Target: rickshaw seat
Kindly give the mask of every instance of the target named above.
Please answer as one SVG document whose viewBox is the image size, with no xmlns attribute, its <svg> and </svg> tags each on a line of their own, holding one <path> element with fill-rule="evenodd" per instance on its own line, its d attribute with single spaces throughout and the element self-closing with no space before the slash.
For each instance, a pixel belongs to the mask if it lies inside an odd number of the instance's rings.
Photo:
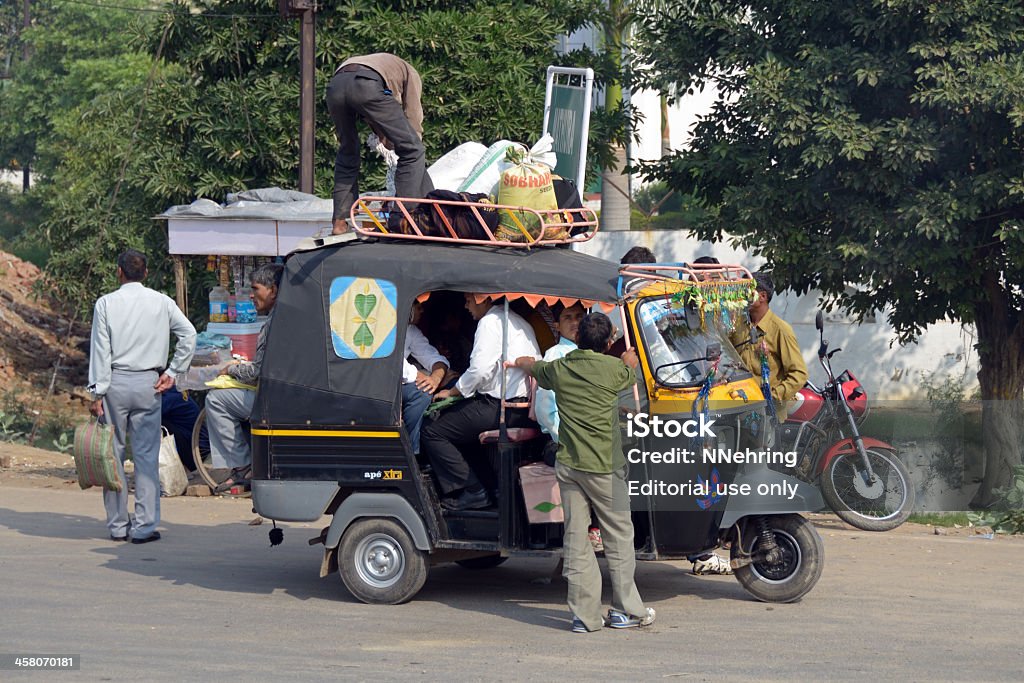
<svg viewBox="0 0 1024 683">
<path fill-rule="evenodd" d="M 531 427 L 513 427 L 507 429 L 508 439 L 510 443 L 516 443 L 523 442 L 538 438 L 543 434 L 539 429 Z M 499 436 L 499 430 L 495 429 L 480 433 L 479 437 L 480 443 L 484 445 L 497 443 Z"/>
<path fill-rule="evenodd" d="M 537 386 L 536 380 L 531 376 L 527 378 L 528 384 L 528 401 L 524 403 L 505 403 L 505 408 L 520 409 L 528 409 L 528 418 L 536 423 L 535 401 Z M 512 427 L 507 429 L 509 443 L 516 443 L 528 441 L 542 436 L 540 429 L 532 427 Z M 499 429 L 485 431 L 479 434 L 479 442 L 484 445 L 498 443 Z"/>
</svg>

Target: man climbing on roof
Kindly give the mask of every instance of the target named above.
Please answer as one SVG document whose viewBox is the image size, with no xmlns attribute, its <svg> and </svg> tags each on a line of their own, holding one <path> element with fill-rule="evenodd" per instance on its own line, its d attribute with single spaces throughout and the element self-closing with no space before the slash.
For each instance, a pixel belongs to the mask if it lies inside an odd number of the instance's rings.
<svg viewBox="0 0 1024 683">
<path fill-rule="evenodd" d="M 326 103 L 334 124 L 339 144 L 335 162 L 333 234 L 348 232 L 346 220 L 359 193 L 360 148 L 357 127 L 357 120 L 363 119 L 387 147 L 398 155 L 398 164 L 395 175 L 396 197 L 423 197 L 434 188 L 427 172 L 422 135 L 423 112 L 421 106 L 422 83 L 419 74 L 409 63 L 390 53 L 375 53 L 369 55 L 349 57 L 336 71 L 327 88 Z"/>
</svg>

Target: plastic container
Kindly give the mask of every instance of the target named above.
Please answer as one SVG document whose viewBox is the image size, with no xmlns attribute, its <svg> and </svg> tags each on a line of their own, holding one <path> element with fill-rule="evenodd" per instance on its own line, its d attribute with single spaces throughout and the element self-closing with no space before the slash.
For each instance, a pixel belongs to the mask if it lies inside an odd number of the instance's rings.
<svg viewBox="0 0 1024 683">
<path fill-rule="evenodd" d="M 232 353 L 240 355 L 251 361 L 255 356 L 259 333 L 264 323 L 263 320 L 251 323 L 211 323 L 207 325 L 207 332 L 227 335 L 232 341 Z"/>
<path fill-rule="evenodd" d="M 234 294 L 229 295 L 228 310 L 228 322 L 235 322 L 237 314 L 236 305 L 236 295 Z"/>
<path fill-rule="evenodd" d="M 218 285 L 211 290 L 209 297 L 209 321 L 213 323 L 228 323 L 228 319 L 229 299 L 230 295 L 226 287 Z"/>
<path fill-rule="evenodd" d="M 248 324 L 257 322 L 257 312 L 254 304 L 251 298 L 251 291 L 250 287 L 244 285 L 237 288 L 235 296 L 236 300 L 236 322 Z"/>
</svg>

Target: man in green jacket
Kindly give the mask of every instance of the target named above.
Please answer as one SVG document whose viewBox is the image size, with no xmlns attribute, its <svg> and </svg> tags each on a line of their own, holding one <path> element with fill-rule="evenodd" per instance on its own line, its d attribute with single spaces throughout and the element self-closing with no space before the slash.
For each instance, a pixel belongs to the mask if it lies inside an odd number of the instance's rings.
<svg viewBox="0 0 1024 683">
<path fill-rule="evenodd" d="M 604 354 L 611 346 L 613 325 L 603 313 L 593 313 L 584 317 L 579 326 L 577 336 L 578 349 L 551 363 L 520 356 L 514 365 L 531 373 L 541 388 L 554 391 L 560 421 L 555 470 L 560 487 L 565 520 L 565 532 L 563 541 L 564 575 L 568 583 L 568 603 L 573 615 L 571 631 L 581 633 L 599 630 L 606 624 L 614 628 L 646 626 L 654 622 L 655 610 L 645 607 L 634 582 L 635 563 L 634 536 L 618 420 L 618 394 L 635 383 L 636 352 L 630 348 L 618 359 Z M 612 587 L 611 607 L 606 618 L 601 615 L 601 573 L 588 537 L 592 509 L 601 527 Z"/>
</svg>

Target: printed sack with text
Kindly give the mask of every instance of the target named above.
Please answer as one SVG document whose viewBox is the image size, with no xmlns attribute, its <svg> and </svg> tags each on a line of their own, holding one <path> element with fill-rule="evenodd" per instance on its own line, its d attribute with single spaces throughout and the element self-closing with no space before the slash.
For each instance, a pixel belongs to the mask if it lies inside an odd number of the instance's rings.
<svg viewBox="0 0 1024 683">
<path fill-rule="evenodd" d="M 555 163 L 555 155 L 551 150 L 552 138 L 546 134 L 529 152 L 522 145 L 513 145 L 506 149 L 505 161 L 507 165 L 501 173 L 497 197 L 498 204 L 522 207 L 541 211 L 558 209 L 551 173 Z M 540 237 L 541 226 L 537 216 L 529 212 L 501 210 L 497 239 L 515 242 L 527 242 Z M 565 236 L 546 234 L 545 239 L 561 239 Z"/>
</svg>

